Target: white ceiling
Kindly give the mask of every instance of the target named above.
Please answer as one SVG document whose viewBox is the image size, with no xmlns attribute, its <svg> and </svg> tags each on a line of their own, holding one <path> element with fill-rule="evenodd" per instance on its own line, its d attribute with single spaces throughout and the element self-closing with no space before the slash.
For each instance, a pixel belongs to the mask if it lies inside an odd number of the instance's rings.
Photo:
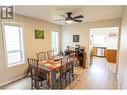
<svg viewBox="0 0 127 95">
<path fill-rule="evenodd" d="M 83 15 L 84 16 L 83 21 L 84 22 L 96 21 L 101 20 L 110 19 L 121 18 L 123 10 L 123 6 L 16 6 L 15 8 L 15 12 L 18 14 L 31 17 L 47 21 L 49 21 L 49 22 L 61 25 L 65 25 L 65 22 L 63 21 L 55 21 L 53 20 L 63 19 L 63 17 L 59 15 L 65 15 L 66 12 L 73 12 L 72 16 L 81 15 Z"/>
</svg>

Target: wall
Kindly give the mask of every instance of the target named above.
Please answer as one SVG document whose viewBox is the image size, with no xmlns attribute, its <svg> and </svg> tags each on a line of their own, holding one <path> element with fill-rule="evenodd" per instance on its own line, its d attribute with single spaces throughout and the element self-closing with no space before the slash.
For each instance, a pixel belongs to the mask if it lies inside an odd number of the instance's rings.
<svg viewBox="0 0 127 95">
<path fill-rule="evenodd" d="M 36 53 L 42 51 L 46 51 L 51 49 L 51 35 L 50 31 L 55 30 L 59 32 L 59 37 L 60 35 L 60 26 L 46 22 L 40 20 L 27 17 L 18 15 L 16 15 L 16 17 L 15 22 L 23 25 L 24 27 L 24 43 L 25 57 L 28 58 L 36 58 Z M 24 74 L 24 72 L 26 69 L 27 65 L 26 63 L 24 64 L 15 66 L 10 68 L 6 68 L 6 67 L 4 59 L 3 45 L 2 38 L 2 31 L 0 33 L 0 86 L 5 84 L 15 79 L 16 79 Z M 35 39 L 34 36 L 34 29 L 43 29 L 45 31 L 44 34 L 44 39 Z M 60 47 L 60 36 L 59 38 L 59 49 Z M 1 24 L 0 26 L 0 30 L 3 30 L 1 28 Z"/>
<path fill-rule="evenodd" d="M 63 44 L 62 45 L 62 50 L 63 50 L 65 49 L 67 45 L 74 46 L 77 44 L 79 44 L 85 47 L 86 48 L 87 56 L 87 66 L 89 63 L 90 58 L 89 55 L 89 41 L 90 29 L 95 28 L 100 28 L 115 27 L 120 27 L 120 25 L 121 19 L 113 19 L 111 20 L 107 20 L 92 22 L 77 24 L 71 25 L 67 25 L 63 26 L 61 31 L 62 31 L 61 35 L 62 39 L 63 40 L 61 40 Z M 77 35 L 75 34 L 80 35 L 80 41 L 79 43 L 73 42 L 72 41 L 72 35 Z"/>
<path fill-rule="evenodd" d="M 120 47 L 119 62 L 118 74 L 119 88 L 122 89 L 127 89 L 127 56 L 126 58 L 127 54 L 127 6 L 124 11 L 124 12 L 121 25 L 121 32 L 120 36 L 121 34 L 120 39 Z"/>
</svg>

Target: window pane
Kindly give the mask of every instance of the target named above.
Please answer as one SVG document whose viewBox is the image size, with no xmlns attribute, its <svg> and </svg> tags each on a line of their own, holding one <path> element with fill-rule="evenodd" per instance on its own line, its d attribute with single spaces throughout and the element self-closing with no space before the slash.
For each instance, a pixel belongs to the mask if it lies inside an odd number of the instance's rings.
<svg viewBox="0 0 127 95">
<path fill-rule="evenodd" d="M 103 35 L 94 35 L 94 46 L 105 46 L 105 36 Z"/>
<path fill-rule="evenodd" d="M 19 27 L 11 26 L 5 26 L 5 31 L 6 41 L 6 45 L 7 51 L 18 50 L 20 50 L 20 45 L 19 36 L 20 34 Z"/>
<path fill-rule="evenodd" d="M 8 53 L 8 65 L 14 63 L 21 62 L 21 55 L 20 57 L 21 53 L 19 52 L 15 52 L 17 53 Z"/>
</svg>

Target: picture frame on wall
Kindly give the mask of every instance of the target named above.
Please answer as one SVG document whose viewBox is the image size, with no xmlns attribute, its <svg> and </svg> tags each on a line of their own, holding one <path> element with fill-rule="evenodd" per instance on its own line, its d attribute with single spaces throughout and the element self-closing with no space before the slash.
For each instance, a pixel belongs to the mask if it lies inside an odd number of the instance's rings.
<svg viewBox="0 0 127 95">
<path fill-rule="evenodd" d="M 35 39 L 44 39 L 44 30 L 41 30 L 35 29 Z"/>
<path fill-rule="evenodd" d="M 73 35 L 73 42 L 79 42 L 79 35 Z"/>
</svg>

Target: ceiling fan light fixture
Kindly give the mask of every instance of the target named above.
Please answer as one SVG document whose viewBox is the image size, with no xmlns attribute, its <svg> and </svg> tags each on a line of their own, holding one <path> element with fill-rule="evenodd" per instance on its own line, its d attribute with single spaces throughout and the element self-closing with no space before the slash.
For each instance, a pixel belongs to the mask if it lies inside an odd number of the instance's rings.
<svg viewBox="0 0 127 95">
<path fill-rule="evenodd" d="M 70 20 L 66 20 L 65 22 L 68 24 L 72 23 L 74 21 Z"/>
</svg>

